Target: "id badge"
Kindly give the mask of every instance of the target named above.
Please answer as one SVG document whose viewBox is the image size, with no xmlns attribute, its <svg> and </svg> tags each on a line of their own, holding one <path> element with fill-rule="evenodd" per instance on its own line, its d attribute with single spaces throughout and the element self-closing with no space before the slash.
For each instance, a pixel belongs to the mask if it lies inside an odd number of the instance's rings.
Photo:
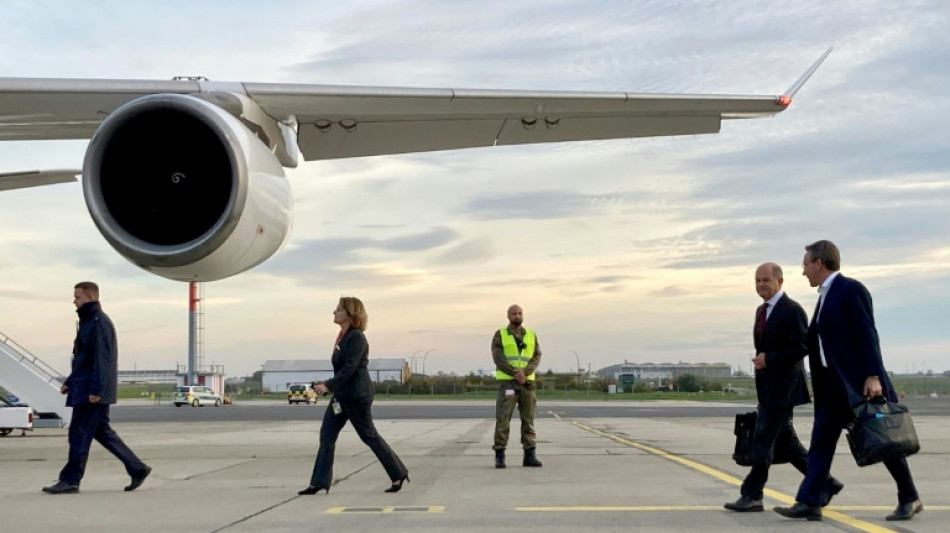
<svg viewBox="0 0 950 533">
<path fill-rule="evenodd" d="M 335 415 L 338 415 L 342 413 L 342 409 L 340 403 L 335 399 L 333 399 L 332 404 L 332 409 Z"/>
<path fill-rule="evenodd" d="M 515 396 L 515 390 L 513 389 L 506 389 L 505 392 L 505 397 L 510 398 Z"/>
</svg>

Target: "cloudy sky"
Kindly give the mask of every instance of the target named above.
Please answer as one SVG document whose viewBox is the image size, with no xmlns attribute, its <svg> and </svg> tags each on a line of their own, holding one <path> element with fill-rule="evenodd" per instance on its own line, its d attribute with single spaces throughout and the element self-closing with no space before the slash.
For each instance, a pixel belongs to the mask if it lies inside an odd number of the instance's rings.
<svg viewBox="0 0 950 533">
<path fill-rule="evenodd" d="M 748 371 L 755 306 L 754 268 L 768 259 L 786 266 L 785 290 L 811 313 L 817 296 L 800 273 L 804 244 L 830 238 L 842 249 L 844 273 L 864 281 L 872 293 L 887 366 L 896 372 L 950 369 L 950 206 L 950 163 L 947 119 L 950 115 L 950 5 L 944 2 L 826 1 L 713 2 L 600 0 L 268 2 L 252 1 L 134 3 L 13 0 L 0 12 L 0 76 L 163 79 L 200 74 L 213 80 L 433 87 L 751 94 L 780 94 L 830 46 L 836 49 L 787 111 L 772 119 L 725 122 L 719 135 L 493 148 L 307 163 L 289 172 L 295 199 L 295 226 L 287 246 L 263 266 L 205 287 L 205 363 L 224 364 L 229 375 L 250 374 L 266 359 L 327 358 L 336 333 L 330 314 L 340 295 L 357 295 L 369 306 L 371 357 L 405 357 L 430 350 L 425 372 L 461 372 L 490 367 L 489 341 L 511 303 L 521 304 L 544 349 L 543 367 L 564 371 L 623 362 L 725 362 Z M 122 369 L 171 368 L 187 359 L 187 285 L 148 275 L 123 259 L 104 242 L 88 215 L 79 183 L 0 193 L 0 331 L 65 373 L 76 319 L 71 304 L 73 283 L 89 278 L 102 284 L 104 307 L 118 325 Z M 0 171 L 81 167 L 86 142 L 0 142 Z"/>
</svg>

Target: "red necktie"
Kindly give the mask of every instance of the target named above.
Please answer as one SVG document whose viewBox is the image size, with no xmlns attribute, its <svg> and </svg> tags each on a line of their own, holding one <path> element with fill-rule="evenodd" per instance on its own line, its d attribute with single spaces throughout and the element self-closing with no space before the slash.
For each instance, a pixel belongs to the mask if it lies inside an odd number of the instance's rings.
<svg viewBox="0 0 950 533">
<path fill-rule="evenodd" d="M 760 337 L 765 328 L 766 324 L 767 315 L 768 303 L 763 303 L 757 310 L 756 322 L 755 324 L 754 333 L 757 338 Z"/>
</svg>

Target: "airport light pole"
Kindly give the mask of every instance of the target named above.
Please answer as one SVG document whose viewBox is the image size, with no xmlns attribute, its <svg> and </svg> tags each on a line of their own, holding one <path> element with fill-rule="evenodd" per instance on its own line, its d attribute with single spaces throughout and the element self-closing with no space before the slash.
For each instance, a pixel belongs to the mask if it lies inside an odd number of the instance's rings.
<svg viewBox="0 0 950 533">
<path fill-rule="evenodd" d="M 569 351 L 574 354 L 576 359 L 578 372 L 578 386 L 579 386 L 583 371 L 580 364 L 579 357 L 578 353 L 574 350 L 571 349 L 567 351 Z"/>
<path fill-rule="evenodd" d="M 425 365 L 426 359 L 429 353 L 436 350 L 434 348 L 426 351 L 423 357 L 422 364 L 423 384 L 425 381 L 426 374 L 425 369 Z M 434 384 L 430 384 L 430 394 L 434 394 Z"/>
<path fill-rule="evenodd" d="M 435 349 L 434 348 L 426 351 L 422 359 L 422 372 L 423 380 L 426 376 L 425 367 L 425 362 L 427 357 L 430 352 L 435 351 Z"/>
<path fill-rule="evenodd" d="M 414 373 L 414 361 L 416 357 L 420 352 L 424 351 L 424 349 L 420 349 L 413 353 L 410 357 L 410 379 Z"/>
</svg>

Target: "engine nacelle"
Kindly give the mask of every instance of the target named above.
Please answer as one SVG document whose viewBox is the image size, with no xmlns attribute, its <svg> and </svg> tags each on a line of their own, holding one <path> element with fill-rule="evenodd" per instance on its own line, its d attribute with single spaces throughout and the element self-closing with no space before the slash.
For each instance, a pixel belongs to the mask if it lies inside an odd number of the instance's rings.
<svg viewBox="0 0 950 533">
<path fill-rule="evenodd" d="M 277 159 L 265 145 L 235 117 L 209 102 L 187 95 L 161 94 L 142 97 L 123 105 L 103 121 L 88 145 L 83 166 L 83 190 L 89 212 L 100 232 L 115 250 L 141 268 L 167 278 L 184 281 L 210 281 L 225 278 L 256 266 L 277 252 L 289 236 L 292 212 L 292 198 L 289 184 Z"/>
</svg>

